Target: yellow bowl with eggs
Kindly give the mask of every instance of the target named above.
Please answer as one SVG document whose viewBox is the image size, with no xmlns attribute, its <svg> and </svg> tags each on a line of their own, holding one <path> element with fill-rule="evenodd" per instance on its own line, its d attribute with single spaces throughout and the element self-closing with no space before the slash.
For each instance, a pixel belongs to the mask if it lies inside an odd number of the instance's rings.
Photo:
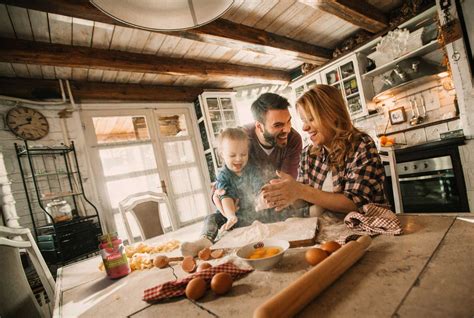
<svg viewBox="0 0 474 318">
<path fill-rule="evenodd" d="M 260 270 L 268 270 L 274 267 L 277 263 L 281 261 L 285 252 L 289 247 L 290 245 L 288 241 L 276 239 L 264 239 L 264 240 L 257 242 L 252 243 L 244 246 L 239 249 L 236 254 L 239 258 L 243 260 L 250 266 L 255 269 Z"/>
</svg>

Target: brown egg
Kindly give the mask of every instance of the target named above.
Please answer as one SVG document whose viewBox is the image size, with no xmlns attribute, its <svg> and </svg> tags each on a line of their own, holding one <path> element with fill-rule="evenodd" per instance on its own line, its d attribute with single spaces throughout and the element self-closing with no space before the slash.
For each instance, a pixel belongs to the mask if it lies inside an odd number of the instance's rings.
<svg viewBox="0 0 474 318">
<path fill-rule="evenodd" d="M 218 295 L 222 295 L 226 293 L 231 289 L 233 282 L 232 276 L 229 274 L 225 272 L 221 272 L 214 275 L 211 281 L 211 289 Z"/>
<path fill-rule="evenodd" d="M 165 268 L 169 263 L 169 259 L 167 256 L 161 255 L 157 255 L 159 256 L 156 256 L 153 262 L 154 266 L 160 268 Z"/>
<path fill-rule="evenodd" d="M 205 248 L 200 251 L 199 251 L 198 255 L 199 259 L 204 260 L 209 260 L 211 255 L 211 250 L 209 248 Z"/>
<path fill-rule="evenodd" d="M 197 268 L 197 272 L 200 272 L 209 268 L 212 268 L 212 265 L 206 262 L 202 262 L 204 263 L 199 264 Z"/>
<path fill-rule="evenodd" d="M 212 258 L 217 259 L 222 257 L 224 253 L 224 250 L 222 249 L 216 249 L 218 250 L 213 250 L 211 253 Z"/>
<path fill-rule="evenodd" d="M 195 271 L 196 269 L 196 263 L 193 257 L 191 256 L 185 256 L 182 262 L 182 269 L 186 272 L 191 273 Z"/>
<path fill-rule="evenodd" d="M 329 254 L 331 254 L 340 248 L 341 246 L 340 244 L 334 241 L 328 241 L 321 245 L 320 248 L 325 251 Z"/>
<path fill-rule="evenodd" d="M 188 298 L 193 300 L 197 300 L 202 297 L 205 293 L 207 288 L 207 284 L 205 280 L 201 277 L 197 277 L 189 281 L 186 287 L 185 293 Z"/>
<path fill-rule="evenodd" d="M 327 252 L 321 249 L 317 248 L 311 248 L 306 251 L 305 256 L 306 261 L 311 265 L 314 266 L 321 262 L 322 261 L 328 256 Z"/>
</svg>

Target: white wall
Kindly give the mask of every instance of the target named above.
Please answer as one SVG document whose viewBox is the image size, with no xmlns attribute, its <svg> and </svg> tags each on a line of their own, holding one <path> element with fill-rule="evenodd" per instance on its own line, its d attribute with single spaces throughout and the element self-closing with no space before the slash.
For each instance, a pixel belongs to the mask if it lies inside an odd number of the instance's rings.
<svg viewBox="0 0 474 318">
<path fill-rule="evenodd" d="M 70 140 L 74 141 L 75 145 L 86 194 L 89 199 L 98 207 L 95 190 L 85 155 L 85 145 L 83 132 L 78 113 L 73 113 L 72 118 L 63 119 L 59 119 L 58 112 L 66 106 L 41 106 L 23 105 L 38 110 L 48 119 L 50 132 L 47 136 L 40 140 L 33 142 L 29 142 L 29 145 L 37 145 L 50 146 L 59 145 L 66 142 L 61 127 L 61 121 L 65 120 L 68 135 Z M 23 141 L 10 132 L 6 126 L 4 119 L 8 110 L 12 108 L 14 104 L 10 102 L 0 101 L 0 145 L 3 153 L 5 165 L 8 174 L 8 178 L 11 182 L 12 194 L 16 202 L 16 211 L 20 218 L 18 221 L 22 227 L 27 227 L 32 228 L 32 224 L 30 215 L 27 204 L 24 187 L 22 181 L 19 166 L 14 147 L 14 143 L 23 144 Z"/>
<path fill-rule="evenodd" d="M 460 39 L 447 45 L 447 51 L 451 67 L 455 87 L 458 97 L 460 112 L 460 123 L 465 135 L 472 139 L 465 145 L 460 147 L 461 157 L 468 195 L 469 204 L 471 212 L 474 212 L 474 140 L 471 138 L 474 138 L 474 90 L 473 86 L 474 82 L 469 63 L 466 50 L 463 39 Z M 453 3 L 451 12 L 454 17 L 458 17 Z M 459 60 L 454 60 L 455 53 L 459 53 Z M 464 12 L 469 14 L 472 18 L 473 12 Z M 442 14 L 440 13 L 441 22 L 443 21 Z M 439 8 L 439 0 L 436 1 Z"/>
</svg>

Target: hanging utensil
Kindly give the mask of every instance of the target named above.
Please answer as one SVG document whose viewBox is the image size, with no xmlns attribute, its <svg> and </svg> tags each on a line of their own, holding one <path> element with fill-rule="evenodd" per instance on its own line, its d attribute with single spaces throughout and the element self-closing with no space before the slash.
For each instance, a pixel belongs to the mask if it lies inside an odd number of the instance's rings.
<svg viewBox="0 0 474 318">
<path fill-rule="evenodd" d="M 421 100 L 421 104 L 423 112 L 423 118 L 426 118 L 427 116 L 426 106 L 425 103 L 423 95 L 422 94 L 420 98 Z"/>
<path fill-rule="evenodd" d="M 414 97 L 414 106 L 416 110 L 417 114 L 417 124 L 422 123 L 424 119 L 424 117 L 422 117 L 420 112 L 419 109 L 417 99 L 418 98 Z"/>
<path fill-rule="evenodd" d="M 418 124 L 418 118 L 415 114 L 414 105 L 413 106 L 413 101 L 414 100 L 410 99 L 409 102 L 412 115 L 412 116 L 410 120 L 409 124 L 413 126 L 417 124 Z"/>
</svg>

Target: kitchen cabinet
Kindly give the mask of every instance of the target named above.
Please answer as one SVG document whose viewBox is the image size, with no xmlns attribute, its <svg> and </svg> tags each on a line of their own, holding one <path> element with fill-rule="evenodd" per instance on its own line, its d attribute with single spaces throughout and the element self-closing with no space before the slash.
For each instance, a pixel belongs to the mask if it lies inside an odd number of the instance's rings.
<svg viewBox="0 0 474 318">
<path fill-rule="evenodd" d="M 238 119 L 235 110 L 235 92 L 203 92 L 196 101 L 194 105 L 203 147 L 205 158 L 209 173 L 210 181 L 213 182 L 215 181 L 218 169 L 222 167 L 222 163 L 218 155 L 216 145 L 217 137 L 222 130 L 228 127 L 234 127 L 238 125 Z"/>
<path fill-rule="evenodd" d="M 291 86 L 293 89 L 295 100 L 295 101 L 304 93 L 310 89 L 314 86 L 322 83 L 320 73 L 318 72 L 316 73 L 312 73 L 305 77 L 294 82 Z"/>
<path fill-rule="evenodd" d="M 329 85 L 336 87 L 341 93 L 348 109 L 350 115 L 352 119 L 359 118 L 368 115 L 368 109 L 366 103 L 366 97 L 371 99 L 372 91 L 369 86 L 365 86 L 362 81 L 360 68 L 362 68 L 359 64 L 358 56 L 356 54 L 352 54 L 347 57 L 336 62 L 321 71 L 321 78 L 323 83 Z"/>
</svg>

